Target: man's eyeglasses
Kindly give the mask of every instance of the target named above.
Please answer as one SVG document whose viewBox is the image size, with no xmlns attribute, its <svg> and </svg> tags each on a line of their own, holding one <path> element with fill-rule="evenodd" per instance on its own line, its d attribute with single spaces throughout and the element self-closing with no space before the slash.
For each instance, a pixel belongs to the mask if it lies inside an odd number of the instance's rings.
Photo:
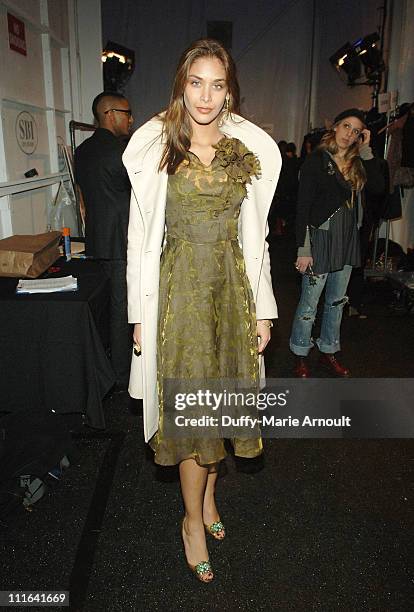
<svg viewBox="0 0 414 612">
<path fill-rule="evenodd" d="M 104 114 L 106 114 L 113 111 L 117 112 L 126 113 L 130 118 L 132 115 L 132 110 L 130 109 L 122 109 L 112 108 L 105 111 L 104 110 Z"/>
</svg>

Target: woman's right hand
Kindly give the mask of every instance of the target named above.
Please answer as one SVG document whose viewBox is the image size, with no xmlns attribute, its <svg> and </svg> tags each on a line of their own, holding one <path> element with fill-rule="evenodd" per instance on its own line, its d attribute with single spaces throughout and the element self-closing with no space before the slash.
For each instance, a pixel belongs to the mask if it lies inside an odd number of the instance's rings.
<svg viewBox="0 0 414 612">
<path fill-rule="evenodd" d="M 310 256 L 299 256 L 296 261 L 295 264 L 296 270 L 302 274 L 304 274 L 305 273 L 309 266 L 313 266 L 313 258 Z"/>
<path fill-rule="evenodd" d="M 134 344 L 139 346 L 140 348 L 141 346 L 141 323 L 136 323 L 134 326 L 133 336 L 133 340 Z"/>
</svg>

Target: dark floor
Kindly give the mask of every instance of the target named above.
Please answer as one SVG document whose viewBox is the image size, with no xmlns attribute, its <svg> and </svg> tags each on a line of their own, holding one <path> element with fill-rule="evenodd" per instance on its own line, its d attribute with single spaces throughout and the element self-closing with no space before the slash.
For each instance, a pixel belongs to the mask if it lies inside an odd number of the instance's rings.
<svg viewBox="0 0 414 612">
<path fill-rule="evenodd" d="M 141 415 L 132 415 L 118 398 L 106 402 L 108 428 L 103 434 L 77 429 L 72 466 L 30 513 L 20 508 L 1 530 L 1 590 L 70 590 L 72 610 L 101 611 L 182 610 L 190 612 L 209 610 L 252 611 L 412 611 L 413 605 L 412 529 L 413 525 L 413 440 L 290 439 L 266 440 L 264 462 L 236 463 L 231 456 L 226 459 L 218 488 L 218 502 L 228 535 L 223 543 L 210 542 L 209 550 L 217 577 L 211 585 L 198 584 L 185 565 L 178 527 L 182 510 L 175 468 L 156 469 L 143 443 Z M 368 289 L 368 320 L 343 319 L 343 357 L 355 377 L 413 377 L 414 316 L 389 308 L 393 295 L 384 283 L 376 283 Z M 290 377 L 292 364 L 287 344 L 292 315 L 299 292 L 293 266 L 294 254 L 292 240 L 282 237 L 272 244 L 272 258 L 280 316 L 267 358 L 268 372 L 273 376 Z"/>
</svg>

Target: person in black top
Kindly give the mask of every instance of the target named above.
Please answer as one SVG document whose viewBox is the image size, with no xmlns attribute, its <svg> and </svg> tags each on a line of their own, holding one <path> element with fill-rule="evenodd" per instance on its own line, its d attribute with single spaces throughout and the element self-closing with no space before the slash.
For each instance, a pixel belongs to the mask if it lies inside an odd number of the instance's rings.
<svg viewBox="0 0 414 612">
<path fill-rule="evenodd" d="M 273 235 L 278 235 L 293 232 L 297 198 L 299 162 L 296 156 L 296 146 L 292 143 L 287 143 L 284 141 L 279 141 L 278 145 L 282 156 L 282 166 L 276 190 L 268 216 L 269 228 Z"/>
<path fill-rule="evenodd" d="M 364 187 L 372 193 L 383 193 L 385 186 L 384 178 L 380 170 L 379 160 L 374 158 L 370 146 L 370 133 L 365 126 L 364 113 L 357 109 L 349 109 L 337 115 L 332 126 L 323 137 L 319 148 L 309 155 L 301 168 L 296 221 L 296 232 L 298 255 L 295 265 L 297 270 L 303 275 L 301 298 L 295 314 L 290 340 L 290 347 L 297 359 L 294 373 L 298 377 L 310 377 L 310 370 L 305 358 L 316 343 L 321 353 L 320 363 L 337 376 L 349 376 L 349 370 L 338 362 L 335 355 L 340 349 L 340 330 L 343 308 L 347 301 L 346 292 L 352 267 L 360 265 L 360 254 L 358 231 L 362 218 L 360 195 Z M 320 296 L 325 287 L 325 298 L 320 337 L 313 342 L 311 335 Z"/>
<path fill-rule="evenodd" d="M 111 281 L 110 316 L 110 342 L 111 360 L 117 379 L 117 390 L 126 391 L 128 386 L 132 345 L 132 331 L 127 319 L 126 266 L 127 232 L 129 216 L 130 194 L 130 184 L 126 170 L 122 162 L 122 156 L 133 121 L 132 113 L 127 99 L 120 94 L 109 92 L 101 92 L 93 102 L 92 110 L 98 126 L 93 135 L 82 143 L 75 151 L 75 168 L 76 180 L 80 188 L 85 206 L 85 250 L 86 254 L 100 260 L 105 271 Z"/>
</svg>

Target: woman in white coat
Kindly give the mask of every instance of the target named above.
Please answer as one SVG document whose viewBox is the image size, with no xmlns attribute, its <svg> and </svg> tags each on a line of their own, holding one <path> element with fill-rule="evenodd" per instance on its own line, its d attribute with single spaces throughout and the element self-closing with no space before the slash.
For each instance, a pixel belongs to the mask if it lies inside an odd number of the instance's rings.
<svg viewBox="0 0 414 612">
<path fill-rule="evenodd" d="M 211 582 L 213 574 L 207 551 L 206 533 L 221 541 L 226 534 L 215 503 L 215 489 L 218 462 L 226 455 L 223 438 L 187 432 L 184 437 L 171 433 L 177 406 L 171 404 L 171 390 L 188 391 L 195 382 L 206 391 L 211 380 L 216 386 L 224 381 L 247 381 L 252 389 L 257 389 L 259 382 L 259 358 L 270 338 L 271 319 L 278 317 L 271 283 L 269 257 L 266 241 L 266 221 L 280 169 L 280 156 L 276 144 L 264 131 L 236 114 L 239 103 L 239 92 L 233 60 L 218 41 L 205 39 L 196 42 L 184 52 L 177 69 L 171 100 L 166 112 L 155 117 L 135 132 L 123 156 L 132 185 L 127 268 L 129 321 L 134 324 L 135 355 L 132 360 L 130 390 L 131 397 L 143 398 L 145 438 L 155 451 L 155 462 L 165 465 L 179 464 L 181 486 L 185 509 L 182 535 L 187 562 L 200 581 Z M 236 438 L 232 439 L 235 455 L 253 458 L 262 452 L 261 436 Z M 203 407 L 199 401 L 195 410 L 202 414 Z M 176 387 L 166 387 L 173 380 Z"/>
</svg>

